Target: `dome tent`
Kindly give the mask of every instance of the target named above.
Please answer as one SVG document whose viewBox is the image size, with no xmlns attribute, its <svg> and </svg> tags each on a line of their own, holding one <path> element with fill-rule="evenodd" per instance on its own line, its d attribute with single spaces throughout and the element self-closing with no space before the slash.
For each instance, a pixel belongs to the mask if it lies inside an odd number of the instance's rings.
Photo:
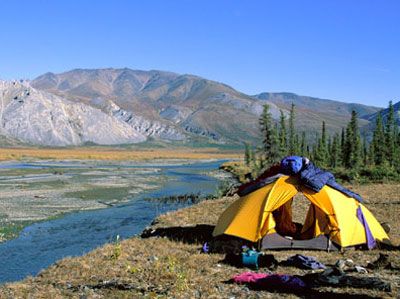
<svg viewBox="0 0 400 299">
<path fill-rule="evenodd" d="M 315 249 L 335 249 L 365 244 L 369 248 L 373 248 L 377 242 L 389 242 L 389 238 L 385 231 L 369 210 L 363 204 L 352 197 L 327 185 L 323 186 L 319 192 L 314 191 L 303 184 L 297 175 L 274 176 L 275 180 L 243 196 L 229 206 L 221 215 L 213 233 L 214 236 L 225 234 L 234 236 L 254 242 L 260 242 L 262 249 L 279 249 L 292 248 Z M 276 228 L 277 224 L 273 213 L 291 200 L 300 191 L 311 203 L 305 222 L 301 230 L 301 240 L 292 240 L 278 234 Z"/>
</svg>

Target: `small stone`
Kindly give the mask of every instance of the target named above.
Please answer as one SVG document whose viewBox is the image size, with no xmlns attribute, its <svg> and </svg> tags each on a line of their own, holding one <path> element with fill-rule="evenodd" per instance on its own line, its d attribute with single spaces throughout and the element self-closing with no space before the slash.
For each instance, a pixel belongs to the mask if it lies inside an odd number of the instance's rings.
<svg viewBox="0 0 400 299">
<path fill-rule="evenodd" d="M 363 267 L 359 266 L 355 266 L 355 268 L 358 273 L 362 273 L 366 274 L 368 273 L 367 269 L 366 269 Z"/>
<path fill-rule="evenodd" d="M 345 265 L 348 267 L 353 267 L 354 265 L 354 261 L 350 259 L 346 259 L 345 261 Z"/>
<path fill-rule="evenodd" d="M 156 256 L 151 256 L 149 259 L 149 261 L 154 262 L 159 260 L 160 259 Z"/>
</svg>

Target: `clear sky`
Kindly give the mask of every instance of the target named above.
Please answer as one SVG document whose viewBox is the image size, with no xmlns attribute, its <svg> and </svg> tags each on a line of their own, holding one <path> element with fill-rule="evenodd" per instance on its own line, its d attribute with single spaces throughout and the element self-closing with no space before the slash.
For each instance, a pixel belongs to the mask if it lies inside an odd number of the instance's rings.
<svg viewBox="0 0 400 299">
<path fill-rule="evenodd" d="M 245 93 L 254 94 L 266 91 L 276 92 L 283 91 L 350 102 L 355 102 L 378 106 L 386 106 L 389 100 L 400 101 L 400 1 L 374 0 L 335 0 L 293 1 L 277 0 L 273 1 L 227 0 L 144 0 L 132 1 L 108 0 L 56 0 L 50 1 L 30 0 L 0 1 L 0 79 L 32 78 L 49 71 L 57 73 L 77 68 L 125 67 L 147 70 L 154 69 L 193 74 L 225 83 Z"/>
</svg>

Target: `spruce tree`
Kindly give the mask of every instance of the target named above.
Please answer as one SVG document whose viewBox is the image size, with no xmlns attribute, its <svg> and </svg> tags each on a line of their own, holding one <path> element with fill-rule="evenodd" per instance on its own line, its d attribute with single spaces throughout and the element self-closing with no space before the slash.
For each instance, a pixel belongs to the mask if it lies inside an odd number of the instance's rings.
<svg viewBox="0 0 400 299">
<path fill-rule="evenodd" d="M 385 160 L 386 160 L 385 153 L 385 136 L 384 132 L 382 116 L 381 112 L 379 112 L 376 119 L 376 124 L 373 136 L 372 144 L 374 156 L 374 164 L 379 166 L 380 165 L 384 164 Z"/>
<path fill-rule="evenodd" d="M 358 125 L 357 117 L 357 113 L 353 109 L 351 119 L 347 127 L 346 132 L 346 136 L 344 156 L 344 167 L 352 169 L 357 169 L 361 164 L 361 143 Z"/>
<path fill-rule="evenodd" d="M 283 111 L 281 109 L 280 111 L 280 119 L 279 138 L 279 153 L 281 157 L 285 157 L 283 156 L 287 155 L 288 150 L 287 141 L 286 121 L 286 117 Z"/>
<path fill-rule="evenodd" d="M 328 156 L 328 148 L 327 143 L 326 128 L 324 120 L 322 124 L 322 129 L 321 138 L 317 138 L 317 144 L 316 149 L 314 155 L 315 163 L 320 166 L 324 167 L 328 166 L 329 161 Z"/>
<path fill-rule="evenodd" d="M 321 159 L 322 165 L 326 166 L 328 163 L 328 146 L 327 142 L 326 125 L 324 120 L 322 124 L 321 144 L 321 149 L 320 147 L 321 155 Z"/>
<path fill-rule="evenodd" d="M 294 103 L 292 103 L 289 118 L 289 135 L 288 139 L 289 153 L 290 155 L 294 155 L 296 150 L 295 139 L 295 130 L 294 126 L 295 118 L 295 107 Z"/>
<path fill-rule="evenodd" d="M 249 167 L 252 166 L 254 158 L 254 154 L 252 149 L 249 143 L 246 142 L 244 143 L 245 147 L 245 158 L 244 156 L 245 161 L 245 165 Z"/>
<path fill-rule="evenodd" d="M 320 160 L 319 157 L 319 149 L 320 139 L 319 134 L 317 131 L 315 134 L 315 140 L 314 144 L 311 145 L 311 148 L 310 159 L 316 163 L 318 165 Z"/>
<path fill-rule="evenodd" d="M 365 166 L 369 164 L 368 145 L 367 147 L 367 143 L 366 138 L 364 135 L 363 140 L 362 153 L 362 157 L 363 165 Z"/>
<path fill-rule="evenodd" d="M 394 108 L 391 100 L 389 103 L 389 111 L 388 116 L 386 121 L 385 132 L 385 156 L 389 164 L 389 165 L 393 166 L 394 165 L 395 153 L 396 148 L 395 145 L 395 141 L 396 137 L 395 128 L 396 126 L 394 114 Z"/>
<path fill-rule="evenodd" d="M 346 149 L 346 139 L 345 130 L 346 129 L 342 128 L 340 142 L 340 150 L 341 148 L 340 155 L 340 166 L 344 166 L 344 160 Z"/>
<path fill-rule="evenodd" d="M 302 156 L 306 156 L 308 155 L 307 150 L 306 138 L 306 134 L 305 131 L 303 131 L 301 136 L 300 147 L 300 155 Z"/>
<path fill-rule="evenodd" d="M 333 142 L 331 137 L 329 136 L 327 143 L 327 150 L 326 165 L 329 166 L 330 166 L 332 150 L 332 142 Z"/>
<path fill-rule="evenodd" d="M 375 156 L 374 141 L 372 140 L 373 141 L 369 144 L 368 149 L 368 166 L 372 166 L 375 165 Z"/>
<path fill-rule="evenodd" d="M 294 149 L 294 154 L 296 155 L 300 155 L 300 137 L 298 133 L 295 134 Z"/>
<path fill-rule="evenodd" d="M 275 163 L 281 160 L 283 157 L 280 152 L 279 139 L 279 131 L 278 124 L 276 124 L 272 132 L 272 150 L 270 155 L 270 159 L 268 160 L 270 163 L 271 164 Z"/>
<path fill-rule="evenodd" d="M 265 104 L 263 108 L 263 111 L 260 117 L 259 122 L 261 129 L 263 141 L 263 153 L 265 157 L 265 161 L 267 165 L 271 165 L 279 160 L 279 145 L 277 129 L 273 123 L 272 115 L 269 111 L 269 105 Z"/>
<path fill-rule="evenodd" d="M 338 134 L 335 134 L 332 141 L 330 153 L 330 166 L 333 168 L 335 168 L 339 166 L 340 164 L 340 155 L 341 151 L 340 142 L 340 138 Z"/>
</svg>

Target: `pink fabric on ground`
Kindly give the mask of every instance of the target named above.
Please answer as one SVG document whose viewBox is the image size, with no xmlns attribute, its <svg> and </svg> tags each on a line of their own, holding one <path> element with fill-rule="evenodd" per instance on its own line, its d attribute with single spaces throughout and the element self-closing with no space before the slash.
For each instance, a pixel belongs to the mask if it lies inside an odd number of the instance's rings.
<svg viewBox="0 0 400 299">
<path fill-rule="evenodd" d="M 245 272 L 234 276 L 233 279 L 234 282 L 239 284 L 250 283 L 255 283 L 259 280 L 267 277 L 269 275 L 265 273 L 263 273 Z"/>
<path fill-rule="evenodd" d="M 268 274 L 264 273 L 244 272 L 244 273 L 234 276 L 233 279 L 234 282 L 240 284 L 245 284 L 263 289 L 280 289 L 301 290 L 307 287 L 306 283 L 300 278 L 295 276 L 284 274 Z"/>
</svg>

